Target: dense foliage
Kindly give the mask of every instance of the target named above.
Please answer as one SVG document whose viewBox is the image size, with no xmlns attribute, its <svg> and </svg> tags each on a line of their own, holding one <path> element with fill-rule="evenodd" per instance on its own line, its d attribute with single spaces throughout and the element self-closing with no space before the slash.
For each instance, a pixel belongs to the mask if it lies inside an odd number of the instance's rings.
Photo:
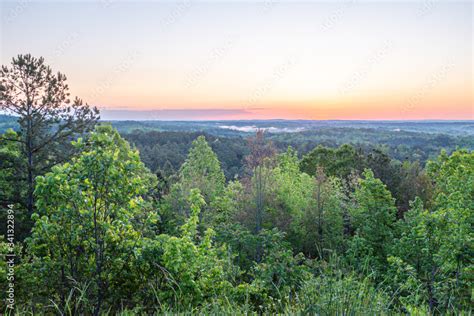
<svg viewBox="0 0 474 316">
<path fill-rule="evenodd" d="M 122 136 L 109 124 L 101 124 L 68 144 L 54 142 L 54 152 L 62 148 L 71 148 L 69 158 L 34 174 L 34 214 L 27 216 L 29 184 L 17 175 L 29 153 L 23 149 L 22 132 L 7 130 L 0 139 L 0 189 L 2 193 L 2 219 L 16 224 L 15 229 L 7 228 L 0 238 L 0 249 L 6 260 L 0 260 L 1 312 L 7 314 L 55 314 L 68 315 L 200 313 L 205 314 L 268 314 L 272 313 L 342 315 L 407 314 L 469 314 L 472 309 L 474 192 L 474 152 L 464 149 L 446 152 L 426 162 L 396 159 L 384 148 L 343 144 L 339 146 L 315 146 L 301 154 L 292 147 L 280 148 L 284 143 L 260 130 L 250 138 L 221 138 L 200 133 L 136 132 Z M 11 293 L 4 289 L 14 289 L 14 305 Z"/>
<path fill-rule="evenodd" d="M 261 133 L 249 142 L 246 171 L 242 179 L 226 182 L 219 160 L 203 136 L 197 137 L 177 175 L 169 175 L 170 190 L 160 195 L 157 178 L 141 162 L 138 154 L 111 126 L 98 126 L 95 131 L 72 143 L 81 154 L 36 179 L 34 225 L 28 238 L 14 247 L 18 254 L 15 270 L 16 305 L 19 312 L 58 312 L 67 314 L 133 312 L 289 312 L 327 313 L 456 312 L 469 311 L 472 263 L 472 230 L 474 191 L 474 153 L 460 150 L 449 156 L 445 153 L 422 169 L 424 181 L 416 184 L 433 193 L 412 199 L 409 210 L 397 218 L 396 200 L 386 184 L 370 169 L 355 149 L 347 145 L 337 149 L 319 147 L 301 160 L 292 148 L 278 155 Z M 11 143 L 2 144 L 3 154 L 16 155 Z M 6 265 L 0 269 L 2 283 L 6 282 Z M 8 168 L 4 169 L 2 184 L 9 180 Z M 8 249 L 8 244 L 4 239 L 1 248 Z"/>
</svg>

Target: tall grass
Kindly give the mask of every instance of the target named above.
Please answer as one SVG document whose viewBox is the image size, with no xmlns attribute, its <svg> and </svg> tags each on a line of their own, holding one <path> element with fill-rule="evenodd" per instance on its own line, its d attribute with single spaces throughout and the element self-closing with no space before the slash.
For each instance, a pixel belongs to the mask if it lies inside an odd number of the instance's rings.
<svg viewBox="0 0 474 316">
<path fill-rule="evenodd" d="M 378 315 L 389 314 L 390 303 L 388 295 L 380 289 L 376 289 L 368 278 L 360 280 L 354 275 L 333 274 L 333 275 L 315 277 L 305 283 L 295 296 L 291 297 L 275 298 L 273 303 L 268 306 L 254 306 L 249 303 L 238 304 L 229 297 L 221 297 L 216 300 L 204 303 L 198 306 L 188 306 L 178 305 L 170 306 L 159 304 L 152 306 L 137 306 L 133 308 L 114 308 L 120 312 L 103 311 L 103 315 L 119 314 L 124 316 L 133 315 L 148 315 L 152 314 L 161 315 L 247 315 L 267 314 L 278 312 L 283 314 L 338 315 Z M 21 315 L 53 314 L 70 316 L 75 315 L 92 314 L 93 310 L 91 302 L 82 294 L 86 289 L 77 288 L 72 290 L 62 306 L 56 301 L 42 311 L 35 311 L 31 308 L 17 309 L 16 314 Z"/>
</svg>

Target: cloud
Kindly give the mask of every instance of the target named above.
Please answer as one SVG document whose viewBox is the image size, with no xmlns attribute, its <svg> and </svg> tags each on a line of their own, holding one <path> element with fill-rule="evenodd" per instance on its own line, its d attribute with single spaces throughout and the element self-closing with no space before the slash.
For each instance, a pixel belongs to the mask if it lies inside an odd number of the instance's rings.
<svg viewBox="0 0 474 316">
<path fill-rule="evenodd" d="M 230 119 L 250 113 L 248 111 L 239 109 L 189 109 L 167 110 L 168 109 L 160 110 L 144 110 L 142 111 L 136 110 L 101 109 L 101 118 L 104 120 L 207 120 L 226 119 Z"/>
</svg>

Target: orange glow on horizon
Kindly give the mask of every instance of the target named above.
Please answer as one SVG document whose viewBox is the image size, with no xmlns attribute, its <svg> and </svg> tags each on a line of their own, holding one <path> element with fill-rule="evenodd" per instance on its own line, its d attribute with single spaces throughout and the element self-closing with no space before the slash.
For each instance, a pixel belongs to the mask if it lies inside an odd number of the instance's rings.
<svg viewBox="0 0 474 316">
<path fill-rule="evenodd" d="M 232 119 L 299 119 L 322 120 L 410 120 L 437 119 L 474 119 L 474 110 L 472 93 L 464 96 L 461 91 L 456 94 L 451 95 L 446 91 L 437 91 L 437 93 L 429 96 L 415 93 L 395 93 L 385 96 L 359 96 L 351 98 L 346 97 L 333 100 L 299 100 L 293 101 L 289 100 L 281 101 L 261 102 L 254 104 L 229 100 L 221 101 L 217 100 L 203 101 L 181 101 L 169 99 L 161 105 L 142 99 L 142 103 L 133 103 L 133 97 L 117 99 L 108 106 L 98 106 L 102 109 L 113 110 L 148 111 L 172 110 L 234 110 L 239 113 L 229 114 L 224 117 L 218 116 L 206 116 L 205 119 L 213 120 Z M 129 106 L 119 104 L 130 104 Z"/>
<path fill-rule="evenodd" d="M 389 119 L 474 119 L 472 4 L 468 2 L 440 2 L 425 12 L 423 3 L 413 2 L 359 2 L 341 11 L 339 2 L 283 2 L 264 13 L 256 2 L 233 2 L 228 4 L 196 1 L 183 16 L 173 16 L 180 4 L 174 1 L 158 1 L 144 2 L 138 6 L 126 1 L 115 1 L 108 11 L 92 2 L 70 3 L 33 1 L 24 12 L 7 23 L 3 23 L 1 64 L 9 64 L 12 57 L 25 52 L 44 57 L 46 63 L 67 76 L 72 96 L 76 96 L 106 112 L 122 111 L 120 117 L 139 117 L 130 112 L 155 111 L 158 119 L 161 111 L 171 117 L 196 117 L 200 119 Z M 2 4 L 4 14 L 15 10 L 15 4 L 8 1 Z"/>
</svg>

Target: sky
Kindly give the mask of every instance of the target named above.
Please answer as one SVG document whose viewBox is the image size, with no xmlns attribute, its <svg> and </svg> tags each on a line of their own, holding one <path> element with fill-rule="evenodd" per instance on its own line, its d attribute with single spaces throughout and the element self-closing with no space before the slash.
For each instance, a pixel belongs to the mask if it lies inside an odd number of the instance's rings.
<svg viewBox="0 0 474 316">
<path fill-rule="evenodd" d="M 408 120 L 431 119 L 474 119 L 473 54 L 473 3 L 469 1 L 331 1 L 200 1 L 194 0 L 172 1 L 55 1 L 17 1 L 0 2 L 0 62 L 6 66 L 15 55 L 28 53 L 43 57 L 52 68 L 67 75 L 71 93 L 98 107 L 105 119 L 361 119 Z"/>
</svg>

